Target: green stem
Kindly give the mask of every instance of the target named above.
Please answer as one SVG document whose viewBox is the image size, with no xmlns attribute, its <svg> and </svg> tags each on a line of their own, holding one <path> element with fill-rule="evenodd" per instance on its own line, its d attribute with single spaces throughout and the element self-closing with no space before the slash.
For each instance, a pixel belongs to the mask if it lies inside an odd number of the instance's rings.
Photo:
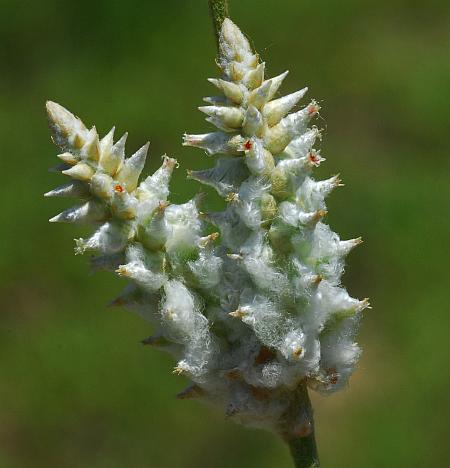
<svg viewBox="0 0 450 468">
<path fill-rule="evenodd" d="M 306 385 L 301 385 L 298 390 L 297 396 L 289 411 L 286 420 L 286 430 L 283 431 L 283 437 L 289 446 L 296 468 L 319 468 L 320 466 L 315 437 L 313 412 Z M 298 428 L 298 417 L 304 423 Z"/>
<path fill-rule="evenodd" d="M 228 6 L 228 0 L 208 0 L 211 14 L 212 18 L 218 46 L 219 46 L 219 40 L 222 24 L 225 18 L 229 17 Z"/>
<path fill-rule="evenodd" d="M 296 468 L 319 468 L 320 466 L 318 457 L 316 444 L 314 432 L 306 437 L 294 439 L 288 442 L 290 449 Z"/>
</svg>

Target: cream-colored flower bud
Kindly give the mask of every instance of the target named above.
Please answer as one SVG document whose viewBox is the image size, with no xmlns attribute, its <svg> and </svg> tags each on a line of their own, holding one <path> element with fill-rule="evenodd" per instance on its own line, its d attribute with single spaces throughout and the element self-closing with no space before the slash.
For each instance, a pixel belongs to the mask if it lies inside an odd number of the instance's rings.
<svg viewBox="0 0 450 468">
<path fill-rule="evenodd" d="M 241 104 L 244 97 L 242 89 L 239 85 L 231 81 L 227 81 L 220 79 L 209 79 L 207 80 L 216 86 L 216 87 L 224 93 L 225 97 L 229 99 L 236 104 Z"/>
<path fill-rule="evenodd" d="M 81 158 L 69 152 L 64 152 L 66 153 L 63 153 L 56 156 L 63 161 L 65 163 L 70 165 L 74 165 L 78 163 L 80 159 Z"/>
<path fill-rule="evenodd" d="M 109 152 L 105 151 L 102 155 L 100 160 L 100 164 L 103 170 L 110 175 L 114 176 L 118 170 L 122 165 L 125 158 L 125 147 L 128 133 L 126 133 L 114 144 Z"/>
<path fill-rule="evenodd" d="M 135 190 L 137 186 L 139 177 L 144 167 L 149 147 L 149 143 L 147 143 L 129 158 L 125 160 L 123 164 L 120 168 L 115 177 L 118 182 L 123 183 L 127 191 L 131 192 Z"/>
<path fill-rule="evenodd" d="M 263 108 L 269 99 L 270 92 L 272 84 L 271 80 L 267 80 L 269 81 L 264 82 L 261 86 L 251 92 L 248 98 L 248 105 L 253 106 L 259 110 Z"/>
<path fill-rule="evenodd" d="M 66 170 L 61 171 L 63 174 L 69 176 L 74 179 L 82 181 L 90 181 L 96 170 L 89 164 L 84 162 L 81 162 Z"/>
<path fill-rule="evenodd" d="M 301 90 L 296 92 L 272 101 L 267 104 L 264 108 L 263 114 L 266 119 L 269 126 L 273 126 L 278 123 L 279 123 L 281 119 L 285 117 L 305 95 L 308 89 L 307 86 Z"/>
<path fill-rule="evenodd" d="M 248 89 L 252 90 L 259 87 L 263 83 L 265 70 L 265 63 L 263 62 L 258 65 L 255 69 L 248 71 L 243 80 L 243 82 Z"/>
<path fill-rule="evenodd" d="M 282 84 L 289 73 L 289 71 L 286 71 L 276 76 L 272 78 L 271 77 L 272 85 L 269 96 L 269 100 L 272 100 L 276 95 Z"/>
<path fill-rule="evenodd" d="M 46 197 L 69 197 L 85 199 L 90 197 L 89 185 L 80 181 L 75 180 L 68 183 L 60 186 L 55 189 L 48 192 L 43 195 Z"/>
<path fill-rule="evenodd" d="M 61 147 L 67 148 L 80 149 L 84 144 L 88 134 L 88 130 L 80 119 L 76 117 L 65 108 L 54 102 L 48 101 L 46 104 L 46 108 L 50 126 L 52 131 L 55 144 Z"/>
<path fill-rule="evenodd" d="M 239 108 L 219 106 L 202 106 L 198 108 L 202 112 L 211 117 L 207 120 L 214 124 L 218 127 L 226 131 L 232 131 L 240 127 L 241 127 L 244 117 L 243 111 Z"/>
<path fill-rule="evenodd" d="M 50 219 L 50 222 L 69 223 L 88 223 L 104 221 L 109 216 L 109 212 L 103 204 L 93 200 L 90 200 L 82 205 L 71 208 Z"/>
<path fill-rule="evenodd" d="M 100 156 L 100 143 L 98 135 L 95 125 L 89 132 L 86 138 L 86 141 L 80 151 L 82 158 L 87 159 L 93 161 L 98 161 Z"/>
<path fill-rule="evenodd" d="M 109 156 L 112 150 L 112 148 L 114 144 L 114 139 L 115 127 L 111 127 L 113 128 L 100 140 L 100 165 L 102 165 L 102 159 Z"/>
<path fill-rule="evenodd" d="M 191 135 L 185 134 L 183 140 L 183 145 L 201 148 L 210 155 L 223 154 L 236 156 L 241 154 L 241 147 L 244 140 L 243 136 L 230 134 L 219 132 L 211 133 L 198 135 Z"/>
</svg>

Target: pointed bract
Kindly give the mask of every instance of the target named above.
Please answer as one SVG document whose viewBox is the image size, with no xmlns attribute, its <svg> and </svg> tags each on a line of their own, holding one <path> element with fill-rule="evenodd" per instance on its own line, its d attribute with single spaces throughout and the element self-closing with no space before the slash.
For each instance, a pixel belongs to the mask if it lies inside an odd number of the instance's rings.
<svg viewBox="0 0 450 468">
<path fill-rule="evenodd" d="M 95 170 L 89 163 L 81 162 L 68 169 L 60 171 L 65 175 L 69 176 L 74 179 L 85 182 L 90 181 L 95 172 Z"/>
<path fill-rule="evenodd" d="M 88 131 L 82 121 L 60 105 L 51 101 L 47 101 L 46 105 L 47 115 L 55 144 L 63 148 L 79 150 L 83 145 L 85 143 Z"/>
<path fill-rule="evenodd" d="M 300 101 L 307 92 L 308 88 L 304 88 L 299 91 L 270 102 L 264 107 L 264 116 L 267 120 L 267 124 L 270 126 L 277 124 L 287 113 L 291 111 L 294 106 Z"/>
<path fill-rule="evenodd" d="M 100 162 L 101 166 L 105 172 L 112 176 L 114 176 L 119 168 L 120 168 L 125 158 L 125 147 L 128 134 L 129 133 L 125 133 L 112 147 L 109 153 L 103 153 Z"/>
<path fill-rule="evenodd" d="M 53 190 L 50 191 L 44 194 L 45 197 L 63 197 L 86 198 L 90 196 L 89 187 L 84 183 L 76 180 L 63 185 L 62 185 Z"/>
<path fill-rule="evenodd" d="M 116 175 L 117 180 L 125 185 L 127 191 L 130 192 L 134 191 L 136 189 L 139 177 L 144 167 L 149 147 L 149 143 L 147 143 L 142 147 L 128 159 L 126 159 L 122 166 L 119 170 Z"/>
<path fill-rule="evenodd" d="M 70 223 L 88 223 L 104 221 L 109 216 L 108 210 L 101 204 L 95 201 L 91 200 L 82 205 L 71 208 L 50 219 L 49 222 Z"/>
</svg>

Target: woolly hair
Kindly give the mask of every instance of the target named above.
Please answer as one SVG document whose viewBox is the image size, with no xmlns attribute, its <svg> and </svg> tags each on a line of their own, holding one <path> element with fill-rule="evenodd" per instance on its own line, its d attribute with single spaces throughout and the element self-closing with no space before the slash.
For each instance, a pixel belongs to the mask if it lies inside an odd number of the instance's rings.
<svg viewBox="0 0 450 468">
<path fill-rule="evenodd" d="M 185 135 L 184 144 L 201 148 L 208 154 L 219 156 L 213 169 L 189 172 L 190 178 L 215 188 L 228 204 L 223 212 L 202 214 L 199 210 L 199 197 L 180 205 L 170 204 L 168 184 L 177 161 L 165 156 L 161 168 L 139 183 L 148 147 L 144 146 L 129 158 L 125 158 L 125 135 L 114 144 L 112 131 L 100 140 L 94 126 L 89 131 L 80 120 L 56 103 L 48 102 L 47 108 L 54 141 L 64 152 L 58 156 L 63 162 L 62 173 L 70 177 L 69 183 L 45 195 L 50 196 L 74 196 L 82 199 L 84 204 L 70 209 L 50 220 L 56 222 L 89 222 L 97 227 L 91 238 L 76 240 L 76 253 L 94 251 L 93 268 L 110 270 L 130 279 L 130 284 L 114 303 L 137 311 L 154 324 L 155 334 L 144 342 L 165 349 L 177 359 L 176 372 L 190 378 L 192 385 L 179 394 L 179 398 L 195 398 L 221 406 L 227 415 L 245 424 L 272 429 L 283 433 L 302 420 L 292 421 L 290 411 L 300 386 L 306 385 L 325 394 L 344 387 L 361 353 L 355 339 L 362 310 L 368 306 L 368 301 L 351 298 L 341 284 L 345 256 L 361 242 L 360 238 L 343 241 L 322 221 L 327 214 L 325 199 L 341 182 L 337 176 L 321 181 L 315 181 L 311 173 L 324 159 L 313 147 L 320 134 L 317 127 L 307 127 L 320 110 L 315 100 L 298 111 L 293 111 L 308 89 L 282 97 L 276 96 L 287 72 L 271 79 L 265 78 L 265 65 L 252 50 L 247 39 L 231 20 L 225 19 L 219 39 L 221 78 L 208 80 L 219 90 L 219 95 L 205 99 L 209 105 L 199 108 L 218 131 L 200 135 Z M 219 231 L 206 235 L 210 223 Z"/>
</svg>

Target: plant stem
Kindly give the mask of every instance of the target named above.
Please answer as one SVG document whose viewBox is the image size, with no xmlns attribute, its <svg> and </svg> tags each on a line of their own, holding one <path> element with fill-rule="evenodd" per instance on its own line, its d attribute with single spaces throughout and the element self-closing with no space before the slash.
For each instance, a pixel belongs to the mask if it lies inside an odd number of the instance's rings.
<svg viewBox="0 0 450 468">
<path fill-rule="evenodd" d="M 287 416 L 287 430 L 283 431 L 283 437 L 289 446 L 296 468 L 319 468 L 320 466 L 315 437 L 313 412 L 306 385 L 301 385 L 298 390 L 297 397 L 295 401 L 292 405 Z M 298 428 L 298 422 L 299 415 L 302 423 Z"/>
<path fill-rule="evenodd" d="M 225 18 L 229 17 L 228 6 L 228 0 L 208 0 L 211 14 L 212 18 L 218 46 L 219 46 L 219 40 L 222 24 Z"/>
<path fill-rule="evenodd" d="M 296 468 L 319 468 L 320 466 L 318 457 L 316 444 L 314 432 L 306 437 L 294 439 L 288 442 L 295 465 Z"/>
</svg>

